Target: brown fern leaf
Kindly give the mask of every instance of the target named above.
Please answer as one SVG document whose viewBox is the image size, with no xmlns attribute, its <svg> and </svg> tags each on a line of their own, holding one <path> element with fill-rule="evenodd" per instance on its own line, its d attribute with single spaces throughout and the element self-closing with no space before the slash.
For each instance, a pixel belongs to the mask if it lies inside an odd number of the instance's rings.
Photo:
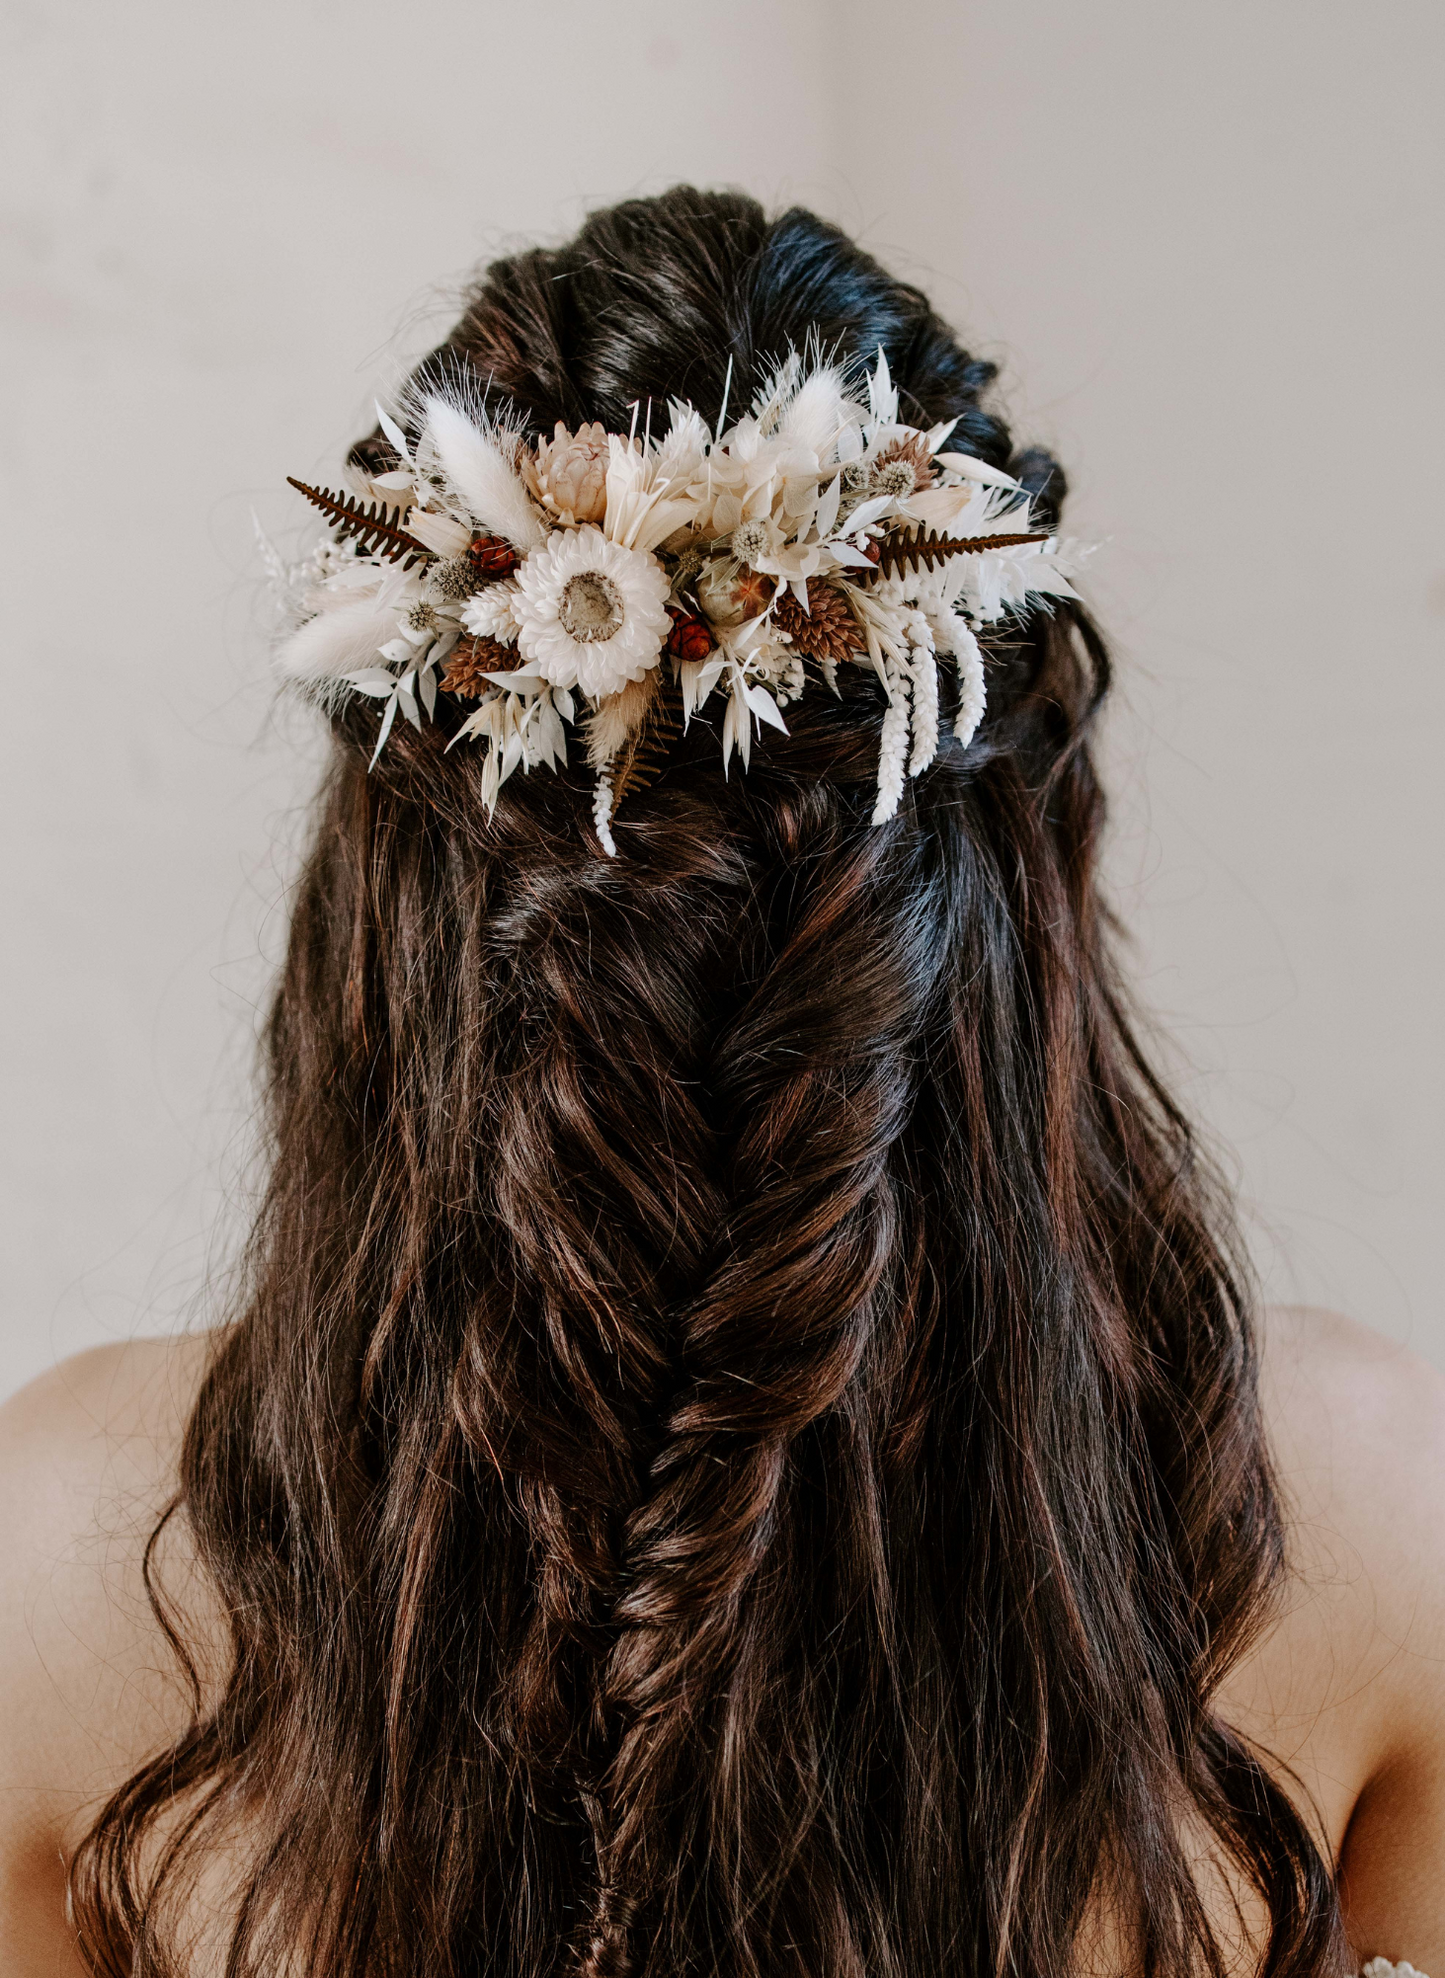
<svg viewBox="0 0 1445 1978">
<path fill-rule="evenodd" d="M 393 509 L 374 501 L 367 507 L 356 497 L 316 488 L 293 477 L 287 477 L 288 482 L 327 517 L 339 539 L 354 538 L 364 555 L 378 555 L 409 569 L 417 562 L 431 560 L 432 552 L 421 542 L 401 528 L 402 508 Z"/>
<path fill-rule="evenodd" d="M 1049 540 L 1050 531 L 1026 533 L 1002 533 L 968 538 L 928 537 L 891 539 L 883 541 L 878 568 L 887 575 L 934 567 L 954 554 L 975 553 Z"/>
<path fill-rule="evenodd" d="M 612 778 L 614 815 L 626 792 L 644 788 L 651 784 L 665 767 L 670 751 L 682 729 L 680 689 L 659 679 L 639 730 L 619 759 L 619 766 Z"/>
</svg>

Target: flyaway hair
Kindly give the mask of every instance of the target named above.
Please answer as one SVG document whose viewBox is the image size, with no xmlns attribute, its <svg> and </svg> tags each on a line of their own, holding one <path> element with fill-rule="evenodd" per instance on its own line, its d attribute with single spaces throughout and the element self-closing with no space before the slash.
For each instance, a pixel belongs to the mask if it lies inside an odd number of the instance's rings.
<svg viewBox="0 0 1445 1978">
<path fill-rule="evenodd" d="M 1266 1978 L 1322 1978 L 1342 1956 L 1331 1871 L 1271 1772 L 1216 1714 L 1219 1682 L 1263 1624 L 1283 1563 L 1283 1529 L 1257 1405 L 1258 1348 L 1229 1205 L 1132 1028 L 1097 883 L 1103 806 L 1090 749 L 1109 658 L 1077 597 L 990 620 L 949 554 L 928 604 L 931 678 L 889 614 L 923 609 L 861 577 L 845 605 L 790 580 L 781 619 L 807 682 L 776 727 L 747 695 L 700 692 L 719 630 L 736 653 L 778 586 L 735 554 L 689 572 L 698 610 L 680 608 L 666 536 L 648 550 L 670 402 L 724 433 L 784 369 L 783 428 L 817 457 L 839 419 L 902 427 L 874 456 L 894 500 L 955 498 L 939 448 L 980 517 L 1003 494 L 1053 539 L 1065 483 L 1047 455 L 1016 451 L 987 397 L 994 378 L 911 289 L 810 213 L 684 188 L 592 215 L 574 243 L 496 261 L 393 418 L 354 449 L 358 476 L 461 484 L 501 546 L 434 532 L 428 578 L 467 599 L 430 712 L 405 651 L 370 668 L 388 683 L 325 699 L 334 744 L 264 1043 L 270 1174 L 239 1299 L 188 1424 L 177 1509 L 228 1619 L 227 1653 L 185 1733 L 118 1791 L 75 1856 L 71 1892 L 85 1958 L 105 1978 L 188 1975 L 186 1895 L 206 1861 L 225 1864 L 207 1926 L 229 1978 L 1067 1978 L 1107 1924 L 1140 1978 L 1223 1978 L 1233 1954 L 1207 1916 L 1193 1866 L 1211 1851 L 1255 1897 Z M 525 435 L 548 542 L 529 549 L 484 460 L 414 415 L 461 368 Z M 532 568 L 542 604 L 571 582 L 572 712 L 518 689 L 522 553 L 585 562 Z M 593 700 L 583 678 L 615 613 L 638 632 Z M 391 563 L 360 583 L 388 611 L 410 577 Z M 769 523 L 737 475 L 732 531 Z M 343 542 L 312 577 L 323 588 L 358 562 Z M 562 758 L 575 720 L 603 767 Z M 420 611 L 395 637 L 439 638 Z"/>
</svg>

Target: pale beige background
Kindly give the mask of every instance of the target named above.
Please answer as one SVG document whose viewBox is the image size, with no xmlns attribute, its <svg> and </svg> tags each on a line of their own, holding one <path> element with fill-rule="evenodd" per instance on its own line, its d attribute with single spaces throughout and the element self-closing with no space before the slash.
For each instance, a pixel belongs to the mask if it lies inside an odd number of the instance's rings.
<svg viewBox="0 0 1445 1978">
<path fill-rule="evenodd" d="M 970 4 L 491 4 L 9 4 L 4 12 L 1 535 L 5 626 L 0 1392 L 89 1341 L 184 1322 L 230 1237 L 246 1141 L 245 1072 L 311 768 L 305 721 L 274 717 L 260 639 L 250 514 L 290 527 L 286 473 L 325 472 L 383 387 L 428 343 L 467 264 L 511 239 L 565 233 L 588 205 L 685 177 L 819 206 L 928 288 L 977 345 L 1000 358 L 1019 429 L 1059 448 L 1076 481 L 1071 527 L 1104 539 L 1093 592 L 1117 639 L 1122 683 L 1108 741 L 1118 793 L 1113 869 L 1145 996 L 1174 1035 L 1186 1097 L 1232 1149 L 1269 1288 L 1332 1302 L 1445 1359 L 1437 1254 L 1445 1103 L 1440 885 L 1445 529 L 1442 525 L 1441 10 L 1430 0 Z"/>
</svg>

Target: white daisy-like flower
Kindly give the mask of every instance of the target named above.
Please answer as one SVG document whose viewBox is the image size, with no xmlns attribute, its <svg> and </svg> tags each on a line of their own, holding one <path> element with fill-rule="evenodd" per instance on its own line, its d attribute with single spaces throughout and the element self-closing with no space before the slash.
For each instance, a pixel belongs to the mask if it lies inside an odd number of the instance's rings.
<svg viewBox="0 0 1445 1978">
<path fill-rule="evenodd" d="M 546 544 L 530 553 L 515 573 L 519 649 L 545 680 L 558 687 L 577 687 L 592 699 L 614 694 L 630 681 L 641 679 L 658 661 L 670 624 L 665 608 L 671 584 L 667 574 L 651 552 L 626 549 L 592 525 L 554 533 Z"/>
<path fill-rule="evenodd" d="M 509 580 L 489 584 L 470 598 L 462 609 L 461 618 L 464 628 L 474 636 L 491 637 L 506 645 L 517 641 L 521 622 L 517 609 L 520 596 L 515 583 Z"/>
</svg>

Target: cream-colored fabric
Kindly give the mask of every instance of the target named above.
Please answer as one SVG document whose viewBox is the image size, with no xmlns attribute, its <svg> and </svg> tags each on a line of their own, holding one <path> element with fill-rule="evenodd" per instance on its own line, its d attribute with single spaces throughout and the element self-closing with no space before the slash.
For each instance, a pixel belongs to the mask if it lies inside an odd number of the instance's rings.
<svg viewBox="0 0 1445 1978">
<path fill-rule="evenodd" d="M 1420 1972 L 1409 1962 L 1393 1963 L 1383 1958 L 1376 1958 L 1367 1963 L 1362 1974 L 1362 1978 L 1426 1978 L 1426 1974 Z"/>
</svg>

